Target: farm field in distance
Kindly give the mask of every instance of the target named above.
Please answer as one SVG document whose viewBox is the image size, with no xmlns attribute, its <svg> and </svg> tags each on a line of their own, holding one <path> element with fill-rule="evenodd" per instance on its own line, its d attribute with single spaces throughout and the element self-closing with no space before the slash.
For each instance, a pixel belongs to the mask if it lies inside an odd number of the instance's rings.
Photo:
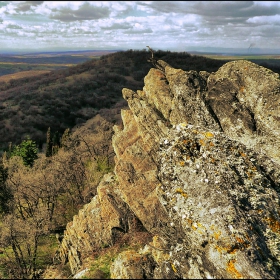
<svg viewBox="0 0 280 280">
<path fill-rule="evenodd" d="M 251 54 L 242 55 L 236 54 L 237 55 L 229 54 L 222 54 L 214 53 L 216 54 L 205 53 L 201 53 L 197 52 L 192 54 L 199 55 L 200 55 L 208 58 L 220 60 L 231 60 L 229 61 L 236 60 L 248 60 L 255 63 L 260 64 L 267 64 L 274 65 L 279 67 L 280 65 L 280 56 L 279 54 L 275 55 L 269 54 L 265 55 Z"/>
<path fill-rule="evenodd" d="M 280 55 L 248 55 L 233 55 L 225 54 L 227 55 L 221 54 L 206 54 L 200 53 L 200 55 L 211 58 L 216 59 L 230 60 L 241 59 L 247 59 L 245 60 L 252 59 L 280 59 Z"/>
<path fill-rule="evenodd" d="M 50 52 L 27 53 L 23 54 L 17 54 L 13 53 L 9 54 L 0 54 L 0 82 L 7 82 L 12 79 L 16 79 L 40 75 L 54 70 L 63 69 L 82 63 L 91 59 L 99 59 L 100 56 L 116 52 L 119 50 L 87 50 L 85 51 L 72 51 Z M 276 67 L 280 67 L 280 55 L 267 55 L 245 54 L 247 55 L 239 54 L 206 53 L 198 52 L 189 52 L 190 54 L 202 56 L 213 59 L 227 61 L 243 59 L 251 61 L 266 66 L 266 64 L 272 65 Z"/>
<path fill-rule="evenodd" d="M 30 71 L 25 71 L 17 72 L 12 74 L 8 74 L 6 75 L 0 76 L 0 82 L 8 82 L 12 79 L 17 79 L 29 77 L 35 76 L 47 73 L 48 73 L 52 70 L 28 70 Z"/>
<path fill-rule="evenodd" d="M 23 54 L 0 54 L 0 81 L 9 81 L 10 79 L 14 79 L 38 75 L 54 70 L 67 68 L 84 62 L 91 59 L 99 59 L 100 56 L 115 52 L 117 51 L 105 50 L 103 51 L 97 50 L 95 51 L 76 51 L 54 52 L 29 53 Z"/>
</svg>

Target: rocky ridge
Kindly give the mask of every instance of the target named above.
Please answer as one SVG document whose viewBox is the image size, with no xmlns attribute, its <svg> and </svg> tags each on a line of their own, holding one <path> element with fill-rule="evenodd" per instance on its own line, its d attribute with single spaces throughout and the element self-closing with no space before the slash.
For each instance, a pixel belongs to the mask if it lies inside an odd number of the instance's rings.
<svg viewBox="0 0 280 280">
<path fill-rule="evenodd" d="M 82 264 L 84 256 L 102 249 L 105 244 L 111 246 L 122 234 L 135 230 L 135 221 L 142 229 L 154 235 L 152 242 L 148 243 L 139 251 L 123 251 L 115 260 L 111 267 L 111 278 L 139 279 L 176 278 L 280 278 L 280 210 L 279 203 L 280 181 L 280 84 L 279 75 L 267 69 L 250 62 L 241 60 L 227 63 L 214 73 L 186 71 L 174 68 L 162 61 L 157 62 L 162 65 L 161 70 L 152 68 L 145 78 L 145 88 L 136 92 L 123 88 L 123 95 L 131 109 L 122 111 L 123 127 L 115 126 L 112 142 L 116 157 L 114 174 L 107 175 L 98 187 L 97 195 L 79 213 L 67 227 L 61 246 L 60 257 L 63 262 L 69 261 L 73 275 L 83 268 Z"/>
</svg>

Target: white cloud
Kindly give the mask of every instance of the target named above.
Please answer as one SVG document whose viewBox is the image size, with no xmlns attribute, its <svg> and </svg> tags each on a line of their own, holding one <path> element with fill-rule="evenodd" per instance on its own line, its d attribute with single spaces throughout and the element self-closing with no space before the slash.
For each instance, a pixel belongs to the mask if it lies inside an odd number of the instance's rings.
<svg viewBox="0 0 280 280">
<path fill-rule="evenodd" d="M 16 1 L 0 3 L 0 50 L 9 46 L 13 48 L 17 46 L 44 47 L 65 47 L 72 46 L 79 49 L 79 44 L 91 49 L 115 46 L 119 48 L 145 48 L 145 44 L 154 45 L 162 49 L 176 47 L 181 49 L 189 46 L 246 47 L 253 41 L 258 47 L 277 47 L 279 40 L 278 32 L 280 21 L 280 2 L 228 1 L 146 1 Z"/>
<path fill-rule="evenodd" d="M 275 25 L 280 25 L 280 15 L 275 15 L 271 16 L 256 16 L 248 19 L 247 22 L 259 25 Z"/>
</svg>

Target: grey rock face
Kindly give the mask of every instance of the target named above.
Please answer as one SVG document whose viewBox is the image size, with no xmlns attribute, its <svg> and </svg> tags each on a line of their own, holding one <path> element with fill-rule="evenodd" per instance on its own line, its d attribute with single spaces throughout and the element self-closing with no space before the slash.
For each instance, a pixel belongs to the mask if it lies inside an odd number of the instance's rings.
<svg viewBox="0 0 280 280">
<path fill-rule="evenodd" d="M 128 102 L 132 115 L 130 121 L 126 114 L 124 132 L 129 136 L 129 122 L 133 122 L 138 131 L 138 149 L 149 151 L 144 157 L 150 157 L 158 173 L 153 177 L 157 185 L 156 194 L 153 198 L 154 206 L 157 197 L 164 209 L 157 217 L 158 221 L 147 229 L 163 242 L 160 250 L 153 242 L 148 249 L 141 251 L 142 255 L 152 255 L 157 265 L 151 278 L 181 277 L 186 278 L 278 278 L 280 273 L 280 243 L 279 192 L 280 188 L 279 147 L 279 79 L 277 74 L 247 61 L 228 62 L 215 73 L 185 71 L 165 65 L 165 72 L 153 68 L 146 77 L 143 91 L 134 92 L 127 89 L 123 90 L 124 97 Z M 127 158 L 125 151 L 131 150 L 132 145 L 127 145 L 121 155 L 117 144 L 123 132 L 117 128 L 112 142 L 117 155 L 115 172 L 120 181 L 123 177 L 122 168 L 128 160 L 134 166 L 133 173 L 126 172 L 127 181 L 135 181 L 142 174 L 132 157 Z M 129 205 L 144 224 L 148 221 L 155 221 L 155 216 L 149 212 L 144 219 L 130 201 Z M 127 190 L 130 186 L 122 181 L 122 189 L 128 198 L 133 195 Z M 141 180 L 143 185 L 149 185 L 151 181 L 147 180 L 146 184 Z M 112 269 L 117 272 L 116 263 Z M 142 200 L 137 197 L 136 201 Z"/>
<path fill-rule="evenodd" d="M 280 277 L 280 208 L 279 204 L 280 186 L 280 84 L 279 75 L 248 61 L 236 61 L 227 63 L 214 73 L 187 71 L 173 68 L 164 62 L 159 60 L 160 69 L 151 69 L 145 79 L 145 87 L 136 92 L 123 88 L 123 95 L 131 109 L 122 111 L 123 127 L 115 126 L 112 142 L 115 153 L 115 182 L 104 180 L 99 187 L 98 195 L 88 208 L 92 214 L 95 208 L 100 212 L 95 218 L 96 222 L 92 222 L 86 206 L 67 228 L 69 235 L 63 242 L 62 256 L 66 257 L 69 251 L 83 247 L 73 236 L 85 227 L 89 228 L 92 248 L 88 248 L 88 252 L 104 243 L 112 242 L 112 227 L 119 227 L 126 211 L 139 219 L 146 230 L 153 234 L 153 241 L 145 246 L 138 252 L 132 251 L 122 252 L 111 266 L 111 277 L 116 278 L 163 279 L 178 278 L 265 278 L 276 279 Z M 80 264 L 73 258 L 73 267 L 76 272 Z M 82 223 L 80 217 L 87 217 L 87 221 Z M 107 231 L 95 230 L 96 226 Z M 108 209 L 112 209 L 112 215 L 108 215 Z M 117 201 L 117 208 L 111 201 Z M 75 229 L 74 222 L 80 230 Z"/>
<path fill-rule="evenodd" d="M 64 237 L 60 246 L 60 259 L 64 264 L 69 262 L 72 273 L 76 274 L 83 265 L 83 260 L 95 251 L 101 250 L 104 247 L 113 245 L 119 237 L 133 228 L 132 222 L 135 218 L 137 219 L 122 200 L 118 198 L 118 185 L 114 178 L 114 174 L 106 174 L 100 183 L 97 190 L 97 194 L 90 203 L 86 204 L 74 217 L 72 222 L 68 223 L 64 233 Z"/>
<path fill-rule="evenodd" d="M 168 213 L 174 233 L 170 232 L 169 241 L 173 245 L 172 256 L 172 261 L 180 264 L 177 269 L 184 278 L 206 278 L 210 276 L 217 278 L 277 278 L 279 274 L 279 223 L 279 196 L 278 189 L 280 185 L 279 165 L 267 159 L 267 164 L 274 167 L 274 182 L 262 169 L 263 162 L 256 153 L 249 149 L 244 145 L 230 139 L 220 132 L 211 132 L 196 126 L 187 126 L 178 125 L 175 129 L 170 131 L 170 136 L 163 140 L 159 154 L 159 178 L 162 183 L 161 190 L 161 201 Z M 178 243 L 177 232 L 180 232 L 180 243 Z M 184 270 L 183 266 L 191 268 Z"/>
<path fill-rule="evenodd" d="M 248 61 L 241 60 L 227 63 L 219 69 L 216 73 L 212 73 L 208 78 L 208 91 L 206 95 L 206 100 L 219 120 L 224 132 L 233 139 L 239 140 L 247 145 L 254 145 L 257 150 L 264 149 L 268 155 L 276 160 L 279 160 L 280 140 L 280 85 L 279 74 L 275 73 L 270 70 Z"/>
</svg>

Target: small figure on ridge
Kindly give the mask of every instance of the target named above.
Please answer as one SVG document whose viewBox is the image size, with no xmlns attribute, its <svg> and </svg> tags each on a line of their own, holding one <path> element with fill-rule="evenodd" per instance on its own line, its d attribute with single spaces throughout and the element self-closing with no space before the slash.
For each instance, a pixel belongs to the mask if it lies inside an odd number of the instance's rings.
<svg viewBox="0 0 280 280">
<path fill-rule="evenodd" d="M 152 63 L 155 68 L 163 72 L 164 74 L 165 72 L 165 68 L 166 66 L 170 66 L 169 64 L 161 60 L 157 60 L 154 56 L 154 52 L 150 46 L 146 46 L 151 52 L 151 58 L 147 60 L 147 61 Z"/>
</svg>

